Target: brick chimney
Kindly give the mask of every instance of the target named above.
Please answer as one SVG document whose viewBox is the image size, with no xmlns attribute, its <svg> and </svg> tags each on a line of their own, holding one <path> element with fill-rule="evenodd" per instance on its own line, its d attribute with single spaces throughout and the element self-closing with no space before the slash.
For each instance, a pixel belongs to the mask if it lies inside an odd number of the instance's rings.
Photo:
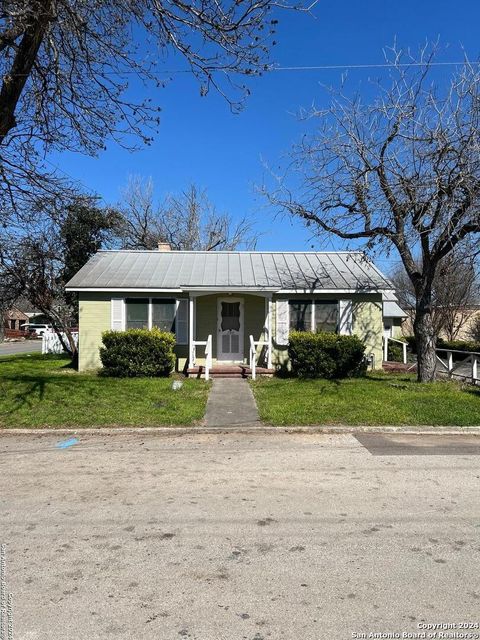
<svg viewBox="0 0 480 640">
<path fill-rule="evenodd" d="M 171 245 L 167 242 L 158 242 L 158 251 L 163 252 L 167 252 L 172 251 Z"/>
</svg>

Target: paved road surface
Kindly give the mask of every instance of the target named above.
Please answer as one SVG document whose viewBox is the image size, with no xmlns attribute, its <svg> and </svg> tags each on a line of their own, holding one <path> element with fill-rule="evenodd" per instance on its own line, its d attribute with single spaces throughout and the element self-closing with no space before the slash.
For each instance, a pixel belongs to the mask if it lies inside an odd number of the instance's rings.
<svg viewBox="0 0 480 640">
<path fill-rule="evenodd" d="M 36 340 L 30 340 L 22 342 L 6 342 L 0 343 L 0 356 L 7 355 L 11 355 L 15 354 L 26 353 L 41 352 L 42 346 L 42 339 Z"/>
<path fill-rule="evenodd" d="M 353 436 L 289 434 L 266 435 L 110 436 L 101 435 L 80 437 L 80 443 L 65 449 L 55 448 L 56 436 L 0 436 L 0 541 L 6 544 L 7 590 L 13 593 L 15 640 L 92 640 L 96 639 L 175 640 L 345 640 L 372 632 L 420 632 L 419 624 L 480 622 L 480 462 L 478 439 L 442 439 L 423 445 L 421 437 L 399 442 L 398 436 L 366 443 L 372 453 Z M 415 455 L 425 448 L 449 455 Z"/>
</svg>

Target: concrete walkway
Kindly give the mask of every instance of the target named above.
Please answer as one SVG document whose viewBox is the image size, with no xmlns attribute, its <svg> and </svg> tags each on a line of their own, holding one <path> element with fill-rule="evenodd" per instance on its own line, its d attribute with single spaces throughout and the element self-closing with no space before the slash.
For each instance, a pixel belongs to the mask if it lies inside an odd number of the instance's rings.
<svg viewBox="0 0 480 640">
<path fill-rule="evenodd" d="M 208 400 L 205 418 L 205 423 L 207 427 L 216 427 L 239 426 L 252 425 L 256 424 L 260 425 L 258 412 L 254 397 L 246 379 L 238 379 L 218 378 L 213 380 L 212 388 Z"/>
</svg>

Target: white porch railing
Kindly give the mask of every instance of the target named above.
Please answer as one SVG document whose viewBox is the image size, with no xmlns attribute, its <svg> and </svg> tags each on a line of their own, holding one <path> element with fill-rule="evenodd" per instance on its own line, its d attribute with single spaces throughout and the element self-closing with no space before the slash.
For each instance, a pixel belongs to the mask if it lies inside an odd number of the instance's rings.
<svg viewBox="0 0 480 640">
<path fill-rule="evenodd" d="M 42 340 L 42 354 L 60 354 L 64 353 L 64 349 L 62 344 L 57 334 L 53 331 L 47 331 L 43 333 Z M 78 348 L 78 332 L 72 332 L 72 336 Z M 67 345 L 68 341 L 66 334 L 62 333 L 62 337 Z"/>
<path fill-rule="evenodd" d="M 254 381 L 256 378 L 257 350 L 257 346 L 266 346 L 268 350 L 270 347 L 268 341 L 254 341 L 253 336 L 254 335 L 250 335 L 249 364 L 251 372 L 251 376 Z"/>
<path fill-rule="evenodd" d="M 407 343 L 401 340 L 391 337 L 384 336 L 383 342 L 384 356 L 384 361 L 388 361 L 388 341 L 396 342 L 402 345 L 403 357 L 403 364 L 407 364 Z"/>
<path fill-rule="evenodd" d="M 480 382 L 478 374 L 479 372 L 480 352 L 469 352 L 457 350 L 453 350 L 441 348 L 436 348 L 436 359 L 444 368 L 449 377 L 460 376 L 471 380 L 474 385 Z M 465 357 L 458 361 L 454 365 L 453 354 L 461 354 Z M 446 353 L 446 361 L 439 356 L 437 352 Z"/>
<path fill-rule="evenodd" d="M 205 380 L 209 380 L 210 375 L 210 371 L 212 367 L 212 336 L 210 333 L 206 341 L 198 341 L 192 340 L 191 347 L 190 363 L 190 367 L 195 367 L 196 363 L 196 350 L 197 346 L 205 346 Z"/>
</svg>

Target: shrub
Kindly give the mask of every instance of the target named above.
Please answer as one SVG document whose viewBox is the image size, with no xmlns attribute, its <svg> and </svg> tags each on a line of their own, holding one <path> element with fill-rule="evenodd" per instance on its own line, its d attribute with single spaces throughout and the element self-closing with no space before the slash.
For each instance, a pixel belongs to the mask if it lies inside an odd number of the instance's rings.
<svg viewBox="0 0 480 640">
<path fill-rule="evenodd" d="M 480 352 L 480 343 L 474 342 L 473 341 L 459 340 L 448 341 L 438 337 L 437 344 L 437 348 L 448 349 L 455 351 L 469 351 Z M 465 358 L 462 354 L 454 353 L 452 355 L 454 361 L 461 360 Z M 447 355 L 445 354 L 440 354 L 442 358 Z"/>
<path fill-rule="evenodd" d="M 474 341 L 478 343 L 480 343 L 480 314 L 477 314 L 471 322 L 468 332 L 469 333 L 469 337 Z"/>
<path fill-rule="evenodd" d="M 365 372 L 366 366 L 364 358 L 365 346 L 358 337 L 342 335 L 331 333 L 315 333 L 294 331 L 290 333 L 288 350 L 293 372 L 297 376 L 307 378 L 341 378 L 359 375 Z"/>
<path fill-rule="evenodd" d="M 174 348 L 175 344 L 175 335 L 155 328 L 151 330 L 139 329 L 133 329 L 125 331 L 107 331 L 102 334 L 103 347 L 100 348 L 100 356 L 103 366 L 102 375 L 115 377 L 156 376 L 169 376 L 175 364 Z"/>
<path fill-rule="evenodd" d="M 388 347 L 388 361 L 395 362 L 403 362 L 403 350 L 400 344 L 390 342 L 389 340 Z"/>
<path fill-rule="evenodd" d="M 437 349 L 449 349 L 455 351 L 469 351 L 480 352 L 480 343 L 474 341 L 458 340 L 448 341 L 442 338 L 437 338 Z M 413 336 L 408 336 L 403 338 L 408 344 L 414 354 L 417 353 L 415 337 Z M 465 358 L 460 354 L 453 353 L 453 359 L 457 360 Z"/>
</svg>

